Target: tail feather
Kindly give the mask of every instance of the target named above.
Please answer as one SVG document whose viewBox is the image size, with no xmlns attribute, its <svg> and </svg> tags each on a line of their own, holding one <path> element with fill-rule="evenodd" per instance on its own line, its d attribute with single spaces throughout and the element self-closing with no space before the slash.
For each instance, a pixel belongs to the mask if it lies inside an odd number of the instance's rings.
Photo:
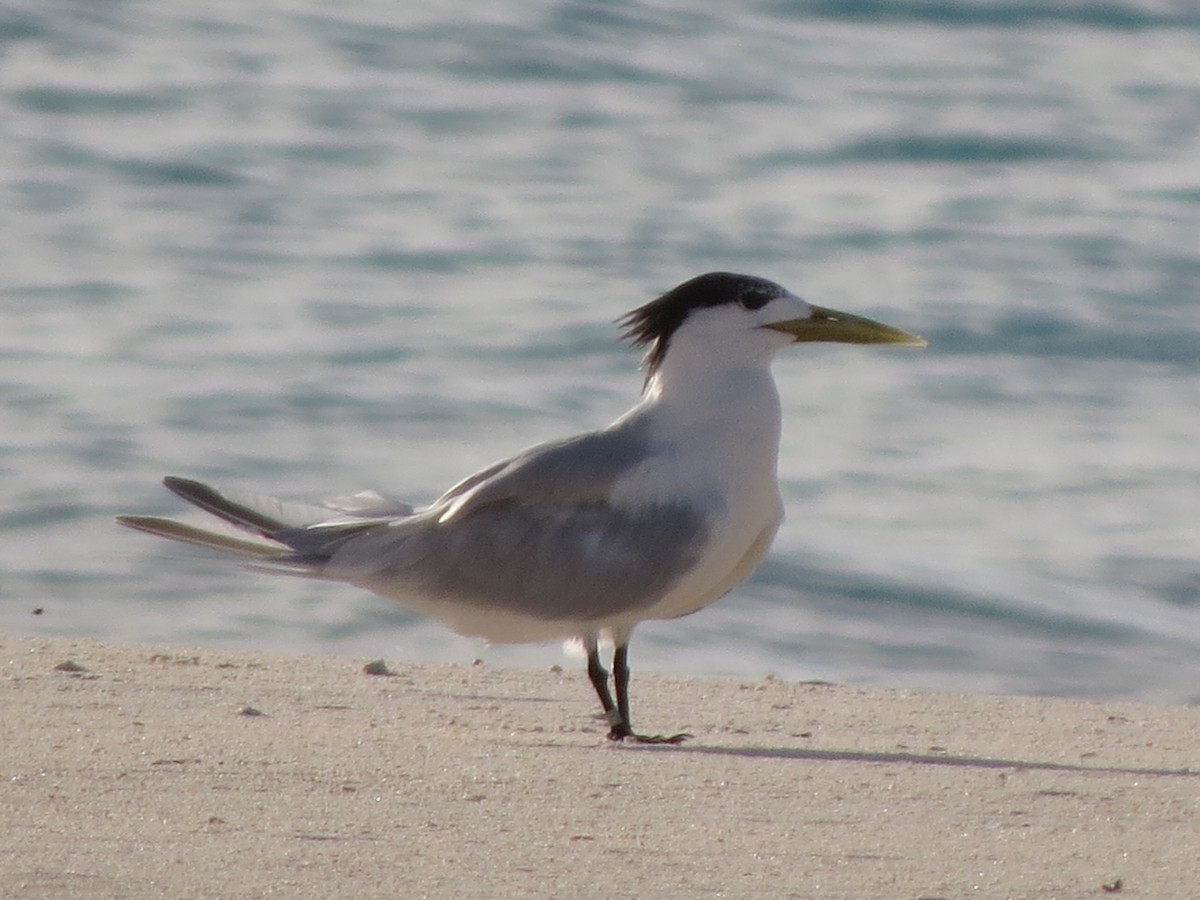
<svg viewBox="0 0 1200 900">
<path fill-rule="evenodd" d="M 157 536 L 259 560 L 281 560 L 291 554 L 290 548 L 280 545 L 273 546 L 265 543 L 233 537 L 164 518 L 145 516 L 122 515 L 115 518 L 118 523 L 127 527 Z"/>
<path fill-rule="evenodd" d="M 313 506 L 284 502 L 268 497 L 239 492 L 223 492 L 200 482 L 175 476 L 168 476 L 162 480 L 168 489 L 190 503 L 219 519 L 253 535 L 258 540 L 244 538 L 160 517 L 124 515 L 115 519 L 121 525 L 160 537 L 231 554 L 255 561 L 263 568 L 318 577 L 321 566 L 345 541 L 362 532 L 412 514 L 412 507 L 372 494 L 364 494 L 331 502 L 331 506 Z"/>
<path fill-rule="evenodd" d="M 236 526 L 269 538 L 291 528 L 303 527 L 330 518 L 330 510 L 296 504 L 286 504 L 273 498 L 247 494 L 223 493 L 201 482 L 175 476 L 168 476 L 163 479 L 164 486 L 185 500 L 213 515 Z"/>
</svg>

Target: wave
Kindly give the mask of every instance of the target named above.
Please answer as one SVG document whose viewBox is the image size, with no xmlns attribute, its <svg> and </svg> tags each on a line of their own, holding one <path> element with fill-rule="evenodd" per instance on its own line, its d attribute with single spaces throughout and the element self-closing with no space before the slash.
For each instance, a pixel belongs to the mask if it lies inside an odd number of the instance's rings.
<svg viewBox="0 0 1200 900">
<path fill-rule="evenodd" d="M 1200 28 L 1200 10 L 1183 5 L 1173 9 L 1126 3 L 1069 2 L 1065 3 L 947 2 L 943 0 L 911 0 L 907 3 L 888 0 L 785 0 L 771 5 L 772 12 L 796 18 L 819 18 L 846 21 L 910 22 L 952 27 L 1022 28 L 1068 25 L 1118 31 L 1132 31 L 1163 28 Z"/>
</svg>

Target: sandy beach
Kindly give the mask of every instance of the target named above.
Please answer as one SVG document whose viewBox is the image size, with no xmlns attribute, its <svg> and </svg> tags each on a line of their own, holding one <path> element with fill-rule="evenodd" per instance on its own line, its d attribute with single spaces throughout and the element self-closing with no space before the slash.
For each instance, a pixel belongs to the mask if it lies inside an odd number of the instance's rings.
<svg viewBox="0 0 1200 900">
<path fill-rule="evenodd" d="M 609 745 L 583 673 L 566 664 L 540 671 L 387 663 L 392 674 L 367 675 L 363 659 L 302 657 L 0 636 L 3 835 L 0 839 L 0 894 L 15 897 L 567 897 L 995 898 L 1200 897 L 1200 708 L 889 691 L 775 681 L 634 676 L 635 725 L 649 731 L 687 730 L 695 738 L 679 747 Z"/>
</svg>

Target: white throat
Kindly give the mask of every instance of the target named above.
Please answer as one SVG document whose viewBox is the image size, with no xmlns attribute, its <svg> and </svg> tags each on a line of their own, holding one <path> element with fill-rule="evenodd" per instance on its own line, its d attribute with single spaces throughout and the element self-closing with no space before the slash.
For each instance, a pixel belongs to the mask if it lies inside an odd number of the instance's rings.
<svg viewBox="0 0 1200 900">
<path fill-rule="evenodd" d="M 775 509 L 778 502 L 777 471 L 780 436 L 780 403 L 768 356 L 759 360 L 731 359 L 724 355 L 706 356 L 685 352 L 676 354 L 674 348 L 651 379 L 642 402 L 621 421 L 637 420 L 644 426 L 659 452 L 629 485 L 628 503 L 651 502 L 694 494 L 693 499 L 703 505 L 716 505 L 732 513 L 738 508 Z"/>
</svg>

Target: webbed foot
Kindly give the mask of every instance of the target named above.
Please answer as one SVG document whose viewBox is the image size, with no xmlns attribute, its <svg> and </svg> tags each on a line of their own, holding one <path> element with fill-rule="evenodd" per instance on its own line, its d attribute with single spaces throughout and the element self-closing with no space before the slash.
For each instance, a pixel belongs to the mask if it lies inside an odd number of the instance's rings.
<svg viewBox="0 0 1200 900">
<path fill-rule="evenodd" d="M 608 736 L 609 741 L 619 742 L 630 741 L 642 744 L 666 744 L 677 745 L 694 736 L 689 733 L 680 733 L 673 735 L 645 735 L 633 733 L 626 725 L 614 725 Z"/>
</svg>

